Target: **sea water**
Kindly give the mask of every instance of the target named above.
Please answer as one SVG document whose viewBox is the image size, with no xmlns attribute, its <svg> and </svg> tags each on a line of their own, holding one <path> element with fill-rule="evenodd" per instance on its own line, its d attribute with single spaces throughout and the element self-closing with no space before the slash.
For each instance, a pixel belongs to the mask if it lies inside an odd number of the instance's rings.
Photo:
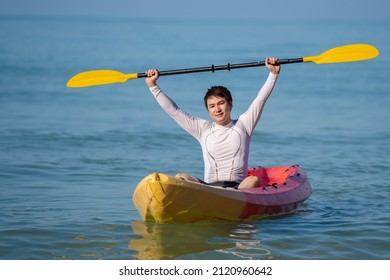
<svg viewBox="0 0 390 280">
<path fill-rule="evenodd" d="M 158 20 L 94 18 L 0 17 L 0 259 L 289 259 L 390 259 L 390 138 L 389 21 L 341 21 L 311 20 L 289 21 L 235 20 L 231 21 L 195 20 Z M 149 68 L 165 70 L 264 60 L 267 55 L 288 58 L 317 55 L 330 48 L 350 43 L 369 43 L 379 48 L 380 56 L 373 60 L 352 63 L 323 65 L 307 64 L 284 65 L 276 86 L 266 106 L 251 143 L 250 166 L 270 166 L 299 164 L 307 173 L 314 192 L 301 208 L 287 215 L 253 221 L 161 225 L 143 222 L 132 202 L 132 194 L 138 182 L 149 173 L 160 172 L 171 174 L 186 172 L 202 178 L 203 166 L 199 144 L 178 127 L 160 108 L 141 79 L 120 84 L 74 89 L 65 86 L 68 79 L 79 72 L 94 69 L 112 69 L 127 73 L 142 72 Z M 264 67 L 238 70 L 161 77 L 158 84 L 182 109 L 195 116 L 209 118 L 202 102 L 205 91 L 212 85 L 225 85 L 233 92 L 234 104 L 232 115 L 235 119 L 246 109 L 267 77 L 267 71 Z"/>
</svg>

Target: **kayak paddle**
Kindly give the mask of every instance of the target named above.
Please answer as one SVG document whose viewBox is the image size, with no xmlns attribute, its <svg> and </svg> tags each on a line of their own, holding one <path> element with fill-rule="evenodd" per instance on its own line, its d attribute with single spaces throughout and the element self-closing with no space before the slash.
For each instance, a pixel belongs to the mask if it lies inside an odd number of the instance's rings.
<svg viewBox="0 0 390 280">
<path fill-rule="evenodd" d="M 328 50 L 317 56 L 310 56 L 301 58 L 281 59 L 279 60 L 279 64 L 285 64 L 307 62 L 313 62 L 317 64 L 348 62 L 366 60 L 374 58 L 379 54 L 378 50 L 373 46 L 366 44 L 351 44 L 333 48 Z M 107 84 L 125 82 L 131 79 L 143 78 L 147 77 L 145 73 L 135 73 L 127 74 L 112 70 L 93 70 L 91 71 L 81 72 L 70 79 L 67 83 L 67 87 L 83 87 Z M 261 61 L 259 62 L 233 64 L 205 67 L 183 69 L 173 70 L 159 71 L 160 76 L 166 75 L 185 74 L 189 73 L 224 70 L 228 70 L 242 68 L 265 66 L 265 61 Z"/>
</svg>

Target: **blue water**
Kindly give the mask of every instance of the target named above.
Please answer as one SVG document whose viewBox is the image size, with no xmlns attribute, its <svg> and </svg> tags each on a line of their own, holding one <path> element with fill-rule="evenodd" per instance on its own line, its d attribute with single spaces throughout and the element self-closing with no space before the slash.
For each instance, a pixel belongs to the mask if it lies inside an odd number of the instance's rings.
<svg viewBox="0 0 390 280">
<path fill-rule="evenodd" d="M 102 18 L 65 18 L 1 17 L 0 25 L 0 259 L 390 259 L 390 163 L 389 80 L 390 44 L 388 33 L 390 21 L 289 21 L 281 19 L 276 22 L 258 20 L 224 21 L 114 19 Z M 153 67 L 163 70 L 263 60 L 267 56 L 286 58 L 316 55 L 330 48 L 350 43 L 368 43 L 377 47 L 382 54 L 374 60 L 352 63 L 323 65 L 307 64 L 285 65 L 272 95 L 267 104 L 251 143 L 250 165 L 276 166 L 298 164 L 307 171 L 314 193 L 299 210 L 291 214 L 263 220 L 238 223 L 199 223 L 184 225 L 160 225 L 142 222 L 132 202 L 132 193 L 138 182 L 149 173 L 157 171 L 172 174 L 181 171 L 202 177 L 202 161 L 198 143 L 179 128 L 159 107 L 149 93 L 142 79 L 121 84 L 75 89 L 65 87 L 66 80 L 78 72 L 94 69 L 113 69 L 125 72 L 140 72 Z M 194 115 L 208 118 L 202 103 L 203 94 L 208 87 L 219 84 L 229 87 L 234 97 L 233 118 L 243 112 L 254 97 L 268 74 L 262 67 L 239 70 L 161 77 L 158 83 L 185 110 Z"/>
</svg>

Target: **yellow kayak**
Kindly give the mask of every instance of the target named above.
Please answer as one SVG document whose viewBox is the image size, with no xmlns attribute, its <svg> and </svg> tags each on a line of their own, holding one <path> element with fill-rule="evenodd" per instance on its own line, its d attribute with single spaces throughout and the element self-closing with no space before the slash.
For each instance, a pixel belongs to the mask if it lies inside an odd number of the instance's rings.
<svg viewBox="0 0 390 280">
<path fill-rule="evenodd" d="M 133 201 L 143 220 L 159 223 L 187 223 L 208 220 L 221 220 L 238 221 L 259 218 L 266 216 L 290 212 L 299 207 L 311 195 L 312 190 L 305 171 L 297 165 L 296 166 L 258 167 L 249 169 L 248 176 L 258 176 L 260 180 L 260 187 L 248 189 L 236 189 L 186 181 L 179 178 L 161 173 L 154 173 L 147 176 L 138 184 L 133 195 Z"/>
</svg>

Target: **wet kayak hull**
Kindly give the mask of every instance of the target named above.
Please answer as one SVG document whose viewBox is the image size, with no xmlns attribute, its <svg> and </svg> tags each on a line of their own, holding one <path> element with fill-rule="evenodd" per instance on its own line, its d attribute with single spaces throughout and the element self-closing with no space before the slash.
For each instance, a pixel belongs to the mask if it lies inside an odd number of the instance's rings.
<svg viewBox="0 0 390 280">
<path fill-rule="evenodd" d="M 161 223 L 186 223 L 207 220 L 222 220 L 237 221 L 260 218 L 266 216 L 290 212 L 298 208 L 313 193 L 305 171 L 298 166 L 258 167 L 249 170 L 248 176 L 257 176 L 261 180 L 258 188 L 244 189 L 225 188 L 187 181 L 161 173 L 154 173 L 147 176 L 138 184 L 133 195 L 133 201 L 143 220 Z"/>
</svg>

